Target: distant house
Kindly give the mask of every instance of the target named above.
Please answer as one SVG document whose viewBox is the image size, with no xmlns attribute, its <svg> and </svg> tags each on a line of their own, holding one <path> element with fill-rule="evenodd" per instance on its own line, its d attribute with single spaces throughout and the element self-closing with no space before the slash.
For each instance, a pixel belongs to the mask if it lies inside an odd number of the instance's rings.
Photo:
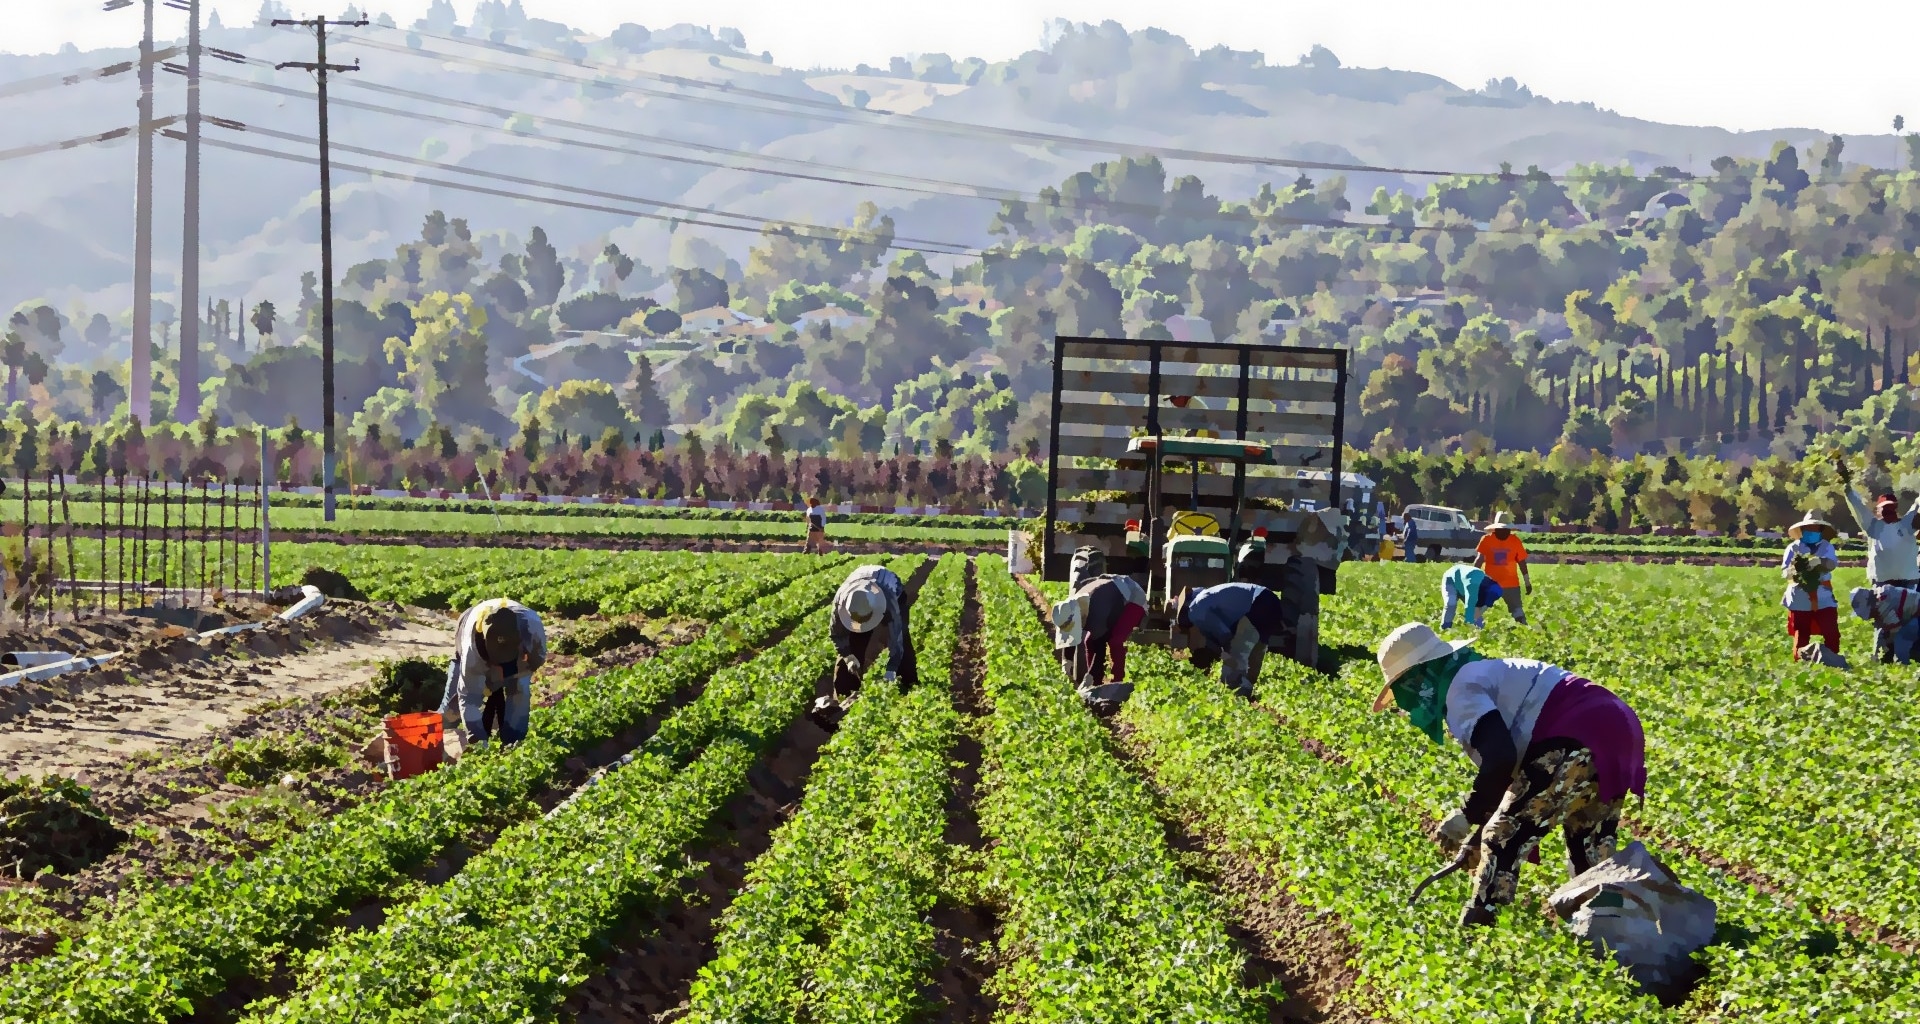
<svg viewBox="0 0 1920 1024">
<path fill-rule="evenodd" d="M 723 306 L 715 306 L 682 315 L 682 331 L 696 333 L 719 333 L 737 328 L 754 326 L 763 322 L 758 319 Z"/>
<path fill-rule="evenodd" d="M 804 331 L 813 326 L 823 324 L 833 331 L 840 331 L 858 324 L 865 324 L 870 318 L 849 311 L 839 306 L 835 305 L 805 312 L 795 318 L 793 325 L 797 330 Z"/>
<path fill-rule="evenodd" d="M 1183 342 L 1212 342 L 1214 338 L 1212 326 L 1208 320 L 1202 317 L 1183 314 L 1177 314 L 1167 318 L 1165 322 L 1173 340 Z"/>
</svg>

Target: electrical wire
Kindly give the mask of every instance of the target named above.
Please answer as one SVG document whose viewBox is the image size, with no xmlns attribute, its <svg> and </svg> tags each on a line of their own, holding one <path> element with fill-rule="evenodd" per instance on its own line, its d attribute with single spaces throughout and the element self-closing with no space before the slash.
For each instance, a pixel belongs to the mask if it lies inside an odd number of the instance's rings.
<svg viewBox="0 0 1920 1024">
<path fill-rule="evenodd" d="M 366 174 L 370 176 L 540 204 L 662 222 L 677 227 L 682 225 L 758 233 L 768 226 L 778 227 L 785 238 L 845 245 L 848 241 L 839 234 L 807 234 L 807 230 L 829 232 L 835 229 L 755 217 L 758 223 L 727 223 L 531 194 L 356 164 L 331 161 L 332 169 Z M 213 138 L 202 138 L 202 144 L 232 151 L 315 166 L 319 163 L 318 157 L 295 154 Z M 937 255 L 981 257 L 987 254 L 983 250 L 954 244 L 945 249 L 933 249 L 905 243 L 897 239 L 885 249 Z M 162 135 L 175 141 L 185 141 L 185 133 L 167 129 Z M 744 218 L 748 215 L 725 214 Z"/>
<path fill-rule="evenodd" d="M 137 130 L 135 126 L 127 126 L 106 131 L 67 139 L 29 145 L 0 150 L 0 162 L 56 151 L 73 149 L 111 141 L 131 135 Z M 178 115 L 155 120 L 152 124 L 157 129 L 181 120 Z"/>
<path fill-rule="evenodd" d="M 54 73 L 0 84 L 0 98 L 7 98 L 85 82 L 113 77 L 136 69 L 140 62 L 136 59 L 70 73 Z M 150 60 L 155 64 L 182 52 L 183 47 L 173 46 L 154 52 Z"/>
<path fill-rule="evenodd" d="M 753 215 L 734 213 L 672 202 L 580 187 L 392 153 L 333 141 L 331 149 L 374 158 L 519 185 L 542 188 L 628 204 L 681 211 L 701 216 L 720 217 L 752 222 L 749 226 L 752 230 L 781 226 L 788 222 Z M 219 126 L 296 143 L 315 144 L 316 140 L 303 135 L 222 119 Z M 900 236 L 895 239 L 923 251 L 942 249 L 962 249 L 966 252 L 950 254 L 976 254 L 977 250 L 954 243 Z M 833 230 L 815 225 L 800 224 L 795 227 L 819 230 Z"/>
</svg>

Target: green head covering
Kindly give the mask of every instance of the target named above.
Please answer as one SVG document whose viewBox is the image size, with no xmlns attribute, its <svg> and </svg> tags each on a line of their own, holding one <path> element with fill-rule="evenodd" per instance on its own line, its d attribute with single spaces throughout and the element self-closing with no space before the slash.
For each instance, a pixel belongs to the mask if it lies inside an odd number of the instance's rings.
<svg viewBox="0 0 1920 1024">
<path fill-rule="evenodd" d="M 1486 658 L 1471 648 L 1461 648 L 1447 656 L 1420 663 L 1395 681 L 1392 690 L 1396 705 L 1407 713 L 1412 724 L 1436 743 L 1444 743 L 1447 694 L 1456 672 L 1466 665 Z"/>
</svg>

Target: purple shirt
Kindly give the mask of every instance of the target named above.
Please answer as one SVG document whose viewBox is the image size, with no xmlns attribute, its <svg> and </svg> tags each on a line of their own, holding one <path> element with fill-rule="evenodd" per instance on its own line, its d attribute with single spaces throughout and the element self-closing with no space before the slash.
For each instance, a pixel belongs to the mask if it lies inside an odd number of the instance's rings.
<svg viewBox="0 0 1920 1024">
<path fill-rule="evenodd" d="M 1615 694 L 1585 678 L 1569 675 L 1551 691 L 1536 721 L 1532 735 L 1532 744 L 1551 739 L 1570 739 L 1591 750 L 1596 768 L 1600 800 L 1611 803 L 1631 792 L 1644 798 L 1646 776 L 1643 728 L 1634 711 Z"/>
</svg>

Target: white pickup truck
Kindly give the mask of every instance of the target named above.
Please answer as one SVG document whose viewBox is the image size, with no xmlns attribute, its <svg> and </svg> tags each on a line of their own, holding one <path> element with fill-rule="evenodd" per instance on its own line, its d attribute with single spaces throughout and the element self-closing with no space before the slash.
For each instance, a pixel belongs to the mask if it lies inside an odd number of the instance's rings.
<svg viewBox="0 0 1920 1024">
<path fill-rule="evenodd" d="M 1413 549 L 1417 558 L 1426 561 L 1455 560 L 1464 561 L 1471 560 L 1482 535 L 1462 510 L 1440 506 L 1417 504 L 1405 507 L 1401 515 L 1402 541 L 1404 546 L 1407 526 L 1411 524 L 1414 532 Z"/>
</svg>

